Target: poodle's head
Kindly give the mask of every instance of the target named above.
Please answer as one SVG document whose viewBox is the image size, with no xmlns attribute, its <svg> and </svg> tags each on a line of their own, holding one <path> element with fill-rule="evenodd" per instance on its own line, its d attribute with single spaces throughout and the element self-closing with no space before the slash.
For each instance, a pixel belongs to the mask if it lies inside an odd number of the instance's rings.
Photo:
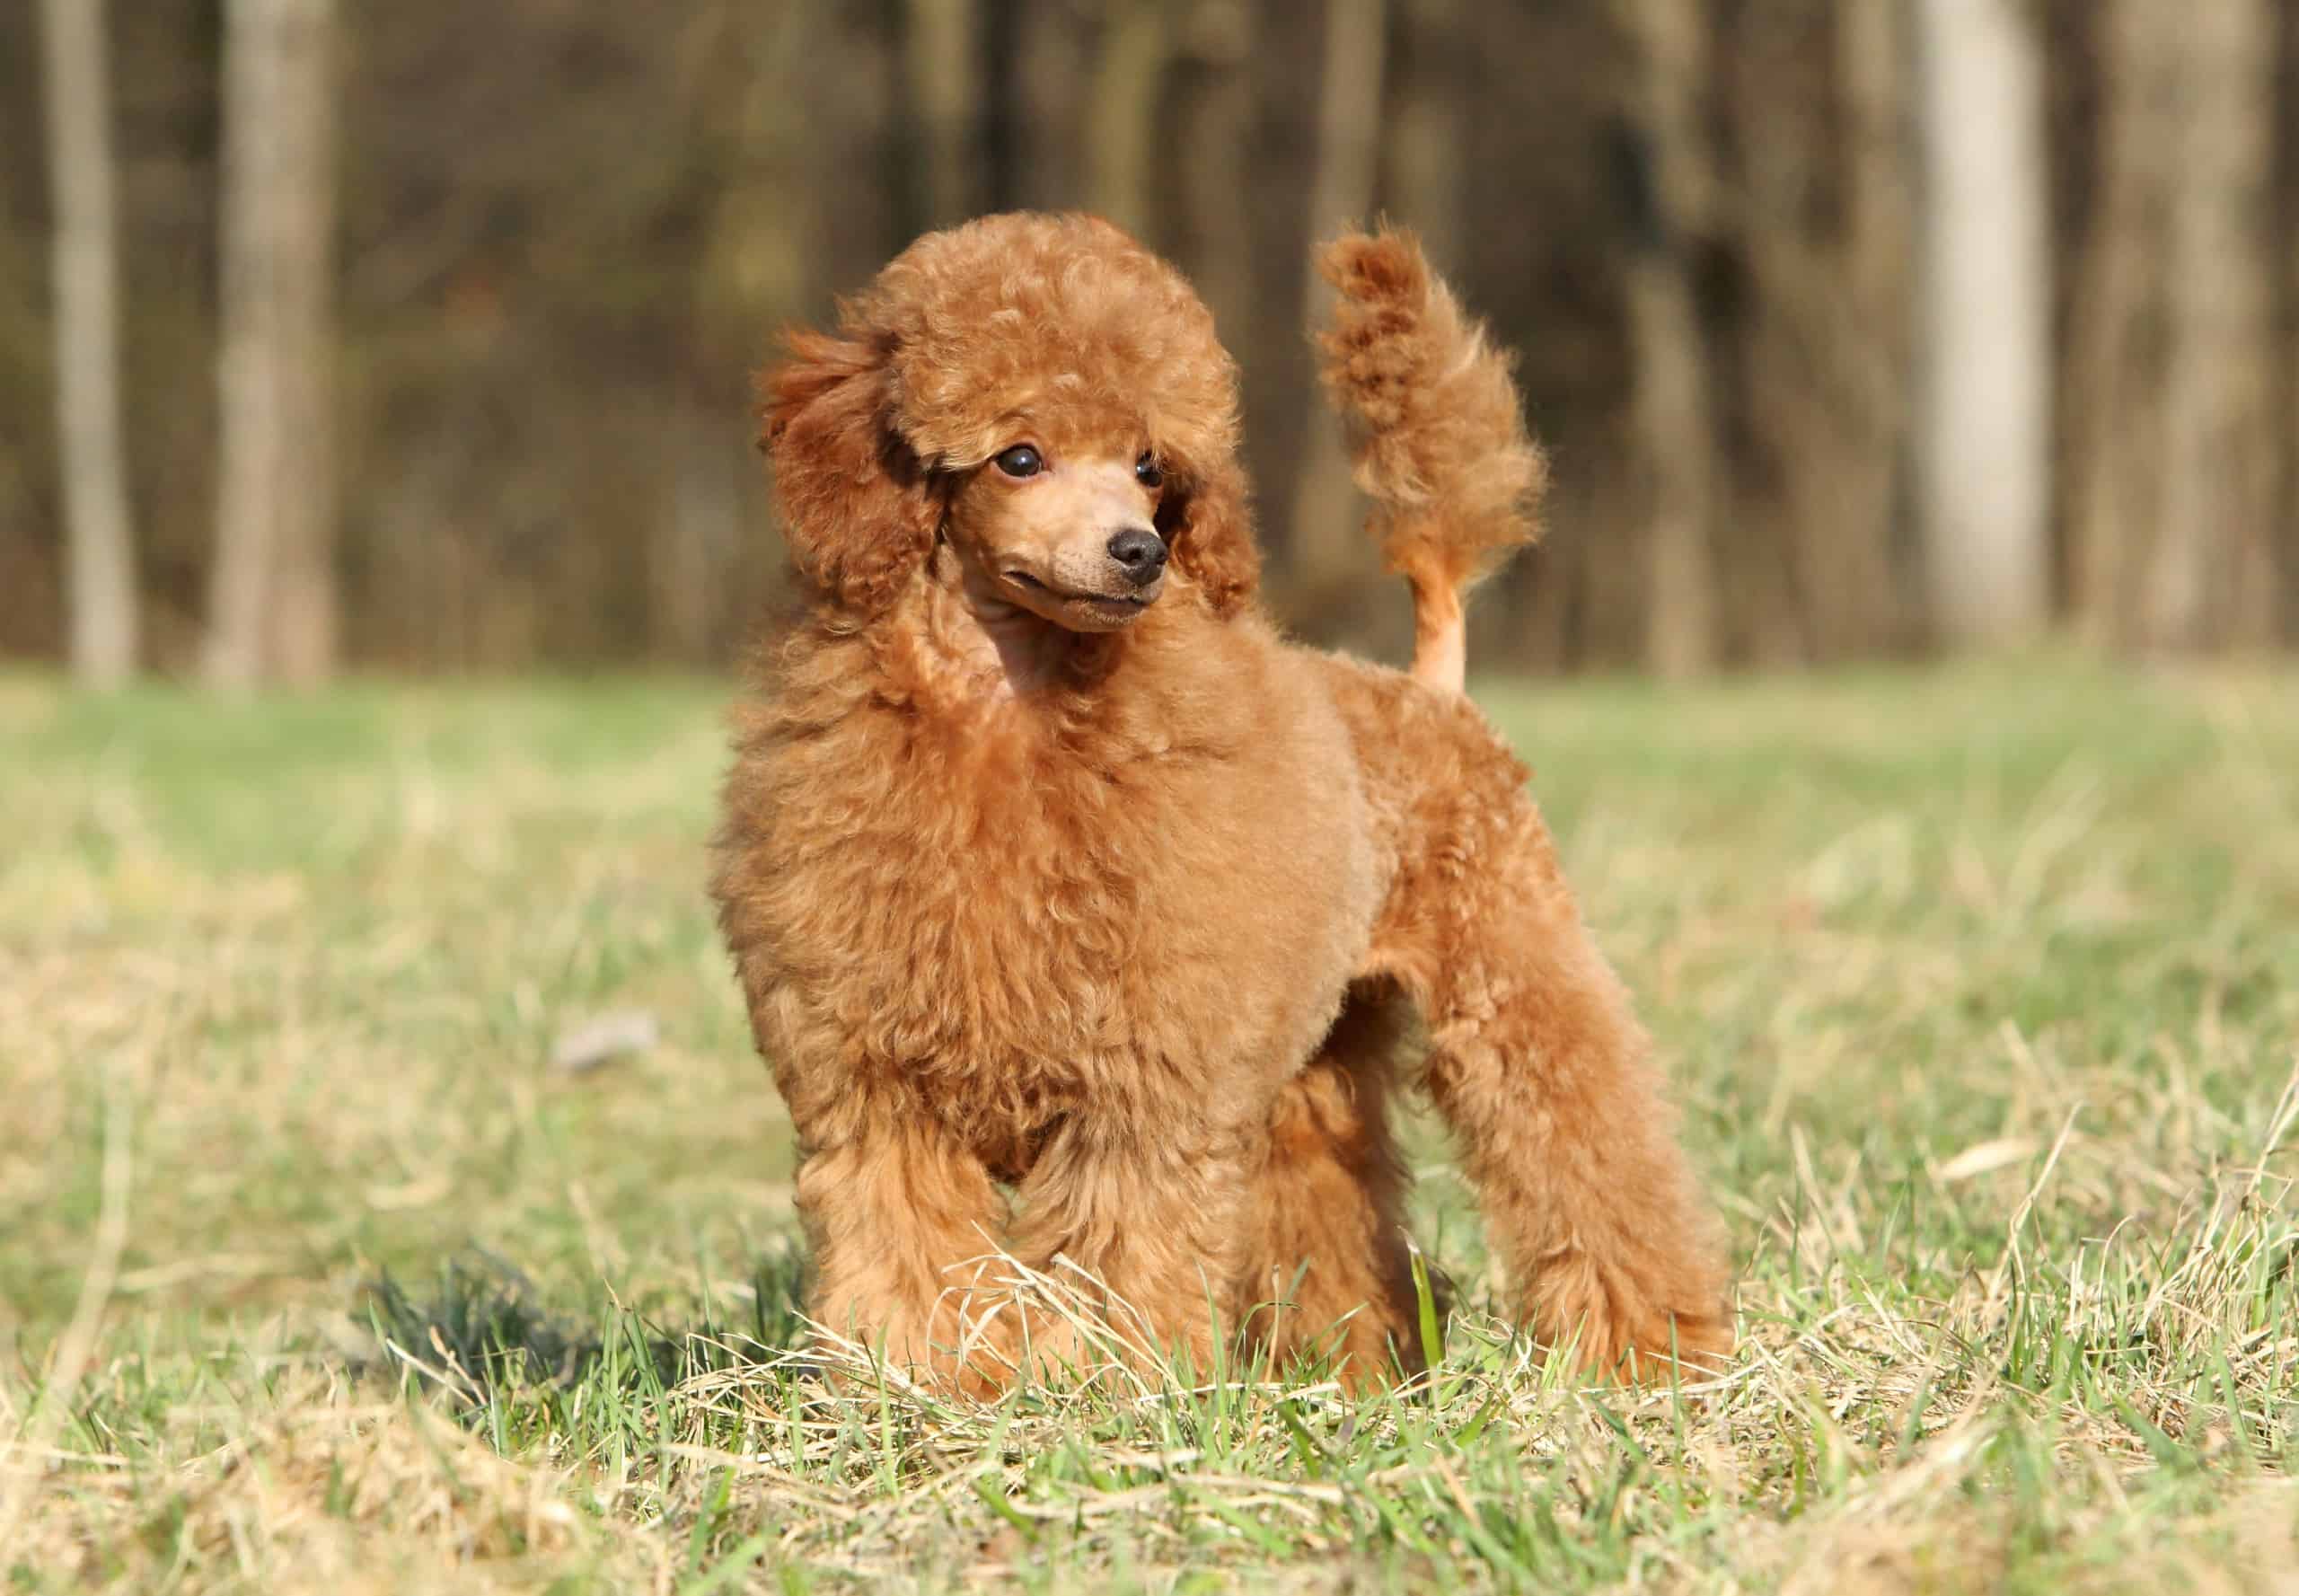
<svg viewBox="0 0 2299 1596">
<path fill-rule="evenodd" d="M 1123 628 L 1177 585 L 1220 616 L 1233 613 L 1254 591 L 1258 566 L 1237 454 L 1238 402 L 1235 366 L 1216 339 L 1211 314 L 1178 272 L 1108 223 L 1080 216 L 999 215 L 922 238 L 890 263 L 866 291 L 842 305 L 839 335 L 793 334 L 788 360 L 763 377 L 764 434 L 797 570 L 831 602 L 868 617 L 885 609 L 940 541 L 947 541 L 1002 599 L 1074 631 Z"/>
</svg>

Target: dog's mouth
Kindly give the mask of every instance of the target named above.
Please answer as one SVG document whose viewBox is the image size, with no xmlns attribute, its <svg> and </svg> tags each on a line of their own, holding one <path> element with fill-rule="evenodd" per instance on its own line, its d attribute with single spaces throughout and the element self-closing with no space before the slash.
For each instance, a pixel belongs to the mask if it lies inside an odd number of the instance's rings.
<svg viewBox="0 0 2299 1596">
<path fill-rule="evenodd" d="M 1059 622 L 1078 619 L 1087 620 L 1097 630 L 1129 622 L 1150 606 L 1162 589 L 1162 580 L 1124 595 L 1060 588 L 1028 572 L 1011 568 L 1002 573 L 1004 579 L 1029 601 L 1029 607 Z"/>
</svg>

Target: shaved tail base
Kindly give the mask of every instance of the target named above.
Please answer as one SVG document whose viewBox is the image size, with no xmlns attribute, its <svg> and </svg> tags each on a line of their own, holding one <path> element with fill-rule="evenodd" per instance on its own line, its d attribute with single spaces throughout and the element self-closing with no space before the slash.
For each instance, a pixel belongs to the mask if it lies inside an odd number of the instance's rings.
<svg viewBox="0 0 2299 1596">
<path fill-rule="evenodd" d="M 1414 600 L 1415 640 L 1411 675 L 1430 687 L 1458 693 L 1466 691 L 1466 616 L 1463 590 L 1453 579 L 1426 569 L 1415 568 L 1405 570 Z"/>
</svg>

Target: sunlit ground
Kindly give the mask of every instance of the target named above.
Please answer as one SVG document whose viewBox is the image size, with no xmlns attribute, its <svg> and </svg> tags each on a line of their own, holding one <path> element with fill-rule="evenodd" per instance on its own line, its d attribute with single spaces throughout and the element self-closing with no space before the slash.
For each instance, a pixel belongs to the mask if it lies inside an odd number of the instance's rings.
<svg viewBox="0 0 2299 1596">
<path fill-rule="evenodd" d="M 996 1409 L 949 1407 L 898 1389 L 832 1395 L 795 1361 L 788 1132 L 748 1038 L 701 892 L 721 741 L 719 687 L 694 683 L 345 689 L 313 700 L 232 708 L 162 690 L 98 702 L 22 676 L 0 687 L 0 1588 L 46 1590 L 808 1590 L 894 1576 L 920 1589 L 1472 1588 L 2269 1589 L 2299 1562 L 2299 674 L 2117 675 L 2053 656 L 2013 665 L 1700 686 L 1487 684 L 1480 695 L 1525 752 L 1591 920 L 1641 998 L 1687 1107 L 1687 1141 L 1726 1211 L 1740 1265 L 1743 1355 L 1714 1389 L 1587 1395 L 1551 1378 L 1489 1316 L 1495 1283 L 1441 1140 L 1423 1127 L 1420 1232 L 1467 1294 L 1429 1387 L 1352 1406 L 1308 1370 L 1287 1380 L 1022 1394 Z M 623 1009 L 653 1015 L 653 1048 L 581 1072 L 551 1063 L 562 1030 Z"/>
</svg>

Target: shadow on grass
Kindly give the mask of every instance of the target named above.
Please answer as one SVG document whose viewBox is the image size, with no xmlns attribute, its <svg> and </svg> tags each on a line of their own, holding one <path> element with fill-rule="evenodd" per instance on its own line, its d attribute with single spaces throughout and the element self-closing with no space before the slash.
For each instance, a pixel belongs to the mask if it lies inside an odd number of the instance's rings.
<svg viewBox="0 0 2299 1596">
<path fill-rule="evenodd" d="M 636 1393 L 661 1392 L 701 1374 L 746 1368 L 788 1367 L 786 1355 L 803 1343 L 801 1265 L 796 1250 L 755 1260 L 744 1304 L 736 1308 L 706 1296 L 700 1322 L 680 1329 L 610 1302 L 595 1323 L 549 1309 L 535 1284 L 514 1265 L 480 1251 L 447 1260 L 427 1288 L 413 1289 L 387 1273 L 366 1286 L 362 1310 L 378 1345 L 363 1371 L 393 1375 L 459 1399 L 464 1418 L 476 1423 L 506 1398 L 563 1396 L 603 1383 Z"/>
</svg>

